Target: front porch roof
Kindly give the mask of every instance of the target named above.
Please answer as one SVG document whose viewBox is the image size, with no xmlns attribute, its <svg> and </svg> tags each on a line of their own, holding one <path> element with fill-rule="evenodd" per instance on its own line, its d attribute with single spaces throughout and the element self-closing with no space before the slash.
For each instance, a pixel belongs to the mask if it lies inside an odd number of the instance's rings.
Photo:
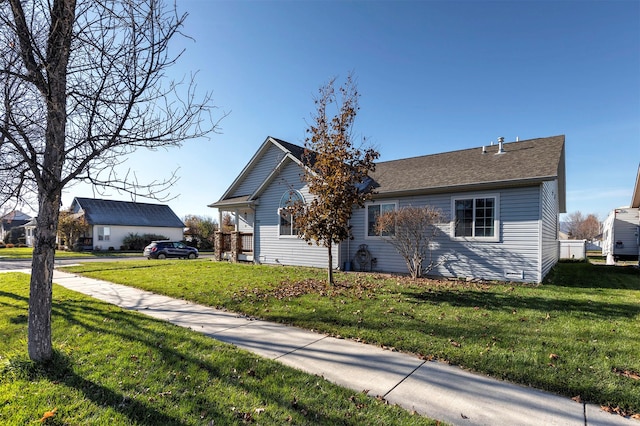
<svg viewBox="0 0 640 426">
<path fill-rule="evenodd" d="M 232 208 L 238 208 L 251 207 L 255 205 L 255 201 L 250 199 L 250 194 L 245 196 L 235 197 L 218 201 L 218 202 L 213 203 L 207 206 L 213 208 L 218 208 L 222 210 Z"/>
</svg>

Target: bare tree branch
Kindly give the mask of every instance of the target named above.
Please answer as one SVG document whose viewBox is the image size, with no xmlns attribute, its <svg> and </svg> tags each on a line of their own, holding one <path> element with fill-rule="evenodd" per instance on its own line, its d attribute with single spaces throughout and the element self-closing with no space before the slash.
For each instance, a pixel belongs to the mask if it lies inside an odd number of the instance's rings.
<svg viewBox="0 0 640 426">
<path fill-rule="evenodd" d="M 0 177 L 4 185 L 0 191 L 0 206 L 10 201 L 25 202 L 38 197 L 38 214 L 34 248 L 29 316 L 29 356 L 35 360 L 45 360 L 51 357 L 51 280 L 62 189 L 81 181 L 95 185 L 98 191 L 113 189 L 137 196 L 169 198 L 169 188 L 179 179 L 176 172 L 165 179 L 141 184 L 133 172 L 118 172 L 127 156 L 139 148 L 152 149 L 178 147 L 186 140 L 203 137 L 216 132 L 219 121 L 214 120 L 211 93 L 197 93 L 194 74 L 179 82 L 168 80 L 167 73 L 184 52 L 172 54 L 171 43 L 181 32 L 187 15 L 178 13 L 175 5 L 169 7 L 159 0 L 0 0 L 0 81 L 2 85 L 0 104 Z"/>
</svg>

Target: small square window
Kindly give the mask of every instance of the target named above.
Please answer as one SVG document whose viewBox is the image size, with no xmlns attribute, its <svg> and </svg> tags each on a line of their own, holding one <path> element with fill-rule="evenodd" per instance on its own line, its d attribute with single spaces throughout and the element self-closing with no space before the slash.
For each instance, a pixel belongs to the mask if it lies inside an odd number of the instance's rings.
<svg viewBox="0 0 640 426">
<path fill-rule="evenodd" d="M 101 241 L 109 241 L 110 239 L 110 227 L 98 227 L 98 240 Z"/>
<path fill-rule="evenodd" d="M 391 203 L 380 203 L 370 204 L 366 205 L 366 228 L 367 232 L 366 237 L 372 237 L 372 238 L 384 236 L 391 236 L 395 233 L 392 231 L 386 232 L 383 234 L 377 231 L 377 220 L 380 215 L 388 212 L 392 212 L 397 209 L 397 202 Z"/>
</svg>

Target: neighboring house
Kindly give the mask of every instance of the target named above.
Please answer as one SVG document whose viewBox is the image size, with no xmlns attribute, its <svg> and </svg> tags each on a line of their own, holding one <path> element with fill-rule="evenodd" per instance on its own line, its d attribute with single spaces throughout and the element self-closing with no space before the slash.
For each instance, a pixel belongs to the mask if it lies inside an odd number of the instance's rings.
<svg viewBox="0 0 640 426">
<path fill-rule="evenodd" d="M 37 226 L 37 218 L 32 218 L 30 221 L 23 225 L 25 229 L 25 244 L 29 247 L 33 247 L 34 243 L 35 230 Z"/>
<path fill-rule="evenodd" d="M 82 241 L 82 248 L 92 250 L 108 250 L 112 248 L 118 251 L 123 244 L 124 238 L 131 234 L 152 234 L 161 235 L 171 240 L 181 241 L 183 237 L 184 224 L 172 210 L 166 205 L 75 197 L 70 208 L 74 214 L 83 214 L 91 229 Z"/>
<path fill-rule="evenodd" d="M 612 211 L 603 223 L 603 241 L 602 251 L 607 260 L 607 264 L 613 264 L 618 260 L 640 260 L 640 165 L 638 172 L 630 206 L 617 208 Z"/>
<path fill-rule="evenodd" d="M 20 227 L 24 225 L 29 222 L 32 218 L 28 215 L 20 211 L 16 210 L 8 213 L 4 215 L 0 218 L 0 241 L 4 241 L 5 238 L 12 228 Z"/>
<path fill-rule="evenodd" d="M 561 135 L 404 159 L 377 163 L 376 171 L 369 176 L 376 192 L 372 200 L 362 208 L 354 208 L 351 220 L 353 239 L 334 246 L 334 267 L 355 265 L 359 269 L 403 273 L 407 272 L 404 261 L 391 245 L 375 232 L 374 223 L 379 212 L 406 206 L 433 206 L 443 211 L 449 220 L 439 226 L 442 232 L 434 244 L 434 255 L 449 260 L 431 273 L 443 276 L 531 282 L 540 282 L 559 259 L 559 214 L 565 212 L 565 137 Z M 308 244 L 296 236 L 296 231 L 284 207 L 297 199 L 308 201 L 312 198 L 301 178 L 304 148 L 269 136 L 220 199 L 209 206 L 234 215 L 237 231 L 222 241 L 219 256 L 262 263 L 326 267 L 328 256 L 325 248 Z"/>
</svg>

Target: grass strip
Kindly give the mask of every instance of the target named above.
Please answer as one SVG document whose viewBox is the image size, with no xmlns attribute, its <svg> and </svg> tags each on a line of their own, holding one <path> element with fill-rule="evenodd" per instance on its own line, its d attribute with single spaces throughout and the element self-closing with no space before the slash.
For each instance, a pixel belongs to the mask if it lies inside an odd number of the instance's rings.
<svg viewBox="0 0 640 426">
<path fill-rule="evenodd" d="M 57 259 L 65 259 L 107 257 L 139 257 L 143 255 L 141 251 L 134 252 L 126 251 L 84 251 L 80 252 L 57 250 L 55 255 Z M 0 259 L 11 260 L 20 260 L 31 259 L 33 254 L 33 249 L 28 247 L 16 247 L 12 248 L 0 247 Z"/>
</svg>

